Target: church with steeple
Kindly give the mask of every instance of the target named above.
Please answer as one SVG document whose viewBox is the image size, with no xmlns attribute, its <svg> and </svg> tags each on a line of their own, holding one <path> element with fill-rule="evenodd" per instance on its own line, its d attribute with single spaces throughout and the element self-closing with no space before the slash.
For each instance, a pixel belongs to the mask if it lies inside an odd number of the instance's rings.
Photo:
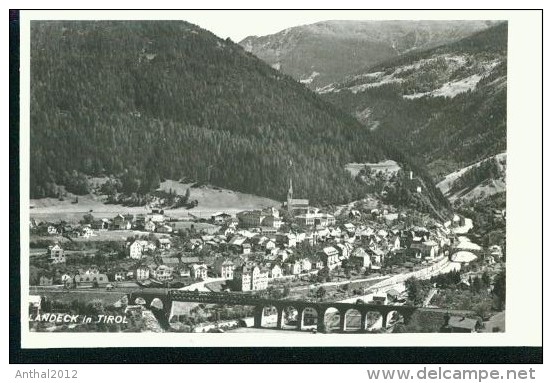
<svg viewBox="0 0 552 383">
<path fill-rule="evenodd" d="M 309 208 L 309 199 L 293 199 L 293 185 L 292 180 L 291 169 L 289 172 L 289 187 L 287 195 L 287 199 L 285 203 L 284 202 L 284 206 L 290 214 L 297 213 L 302 214 L 300 213 L 308 212 Z M 289 170 L 292 166 L 292 163 L 290 159 Z"/>
</svg>

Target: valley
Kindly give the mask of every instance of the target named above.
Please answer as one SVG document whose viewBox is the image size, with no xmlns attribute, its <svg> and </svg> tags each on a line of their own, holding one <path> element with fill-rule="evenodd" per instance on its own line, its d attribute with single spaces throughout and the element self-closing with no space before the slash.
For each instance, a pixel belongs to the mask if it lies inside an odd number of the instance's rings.
<svg viewBox="0 0 552 383">
<path fill-rule="evenodd" d="M 482 332 L 489 315 L 501 315 L 505 306 L 507 24 L 496 21 L 327 21 L 287 29 L 269 36 L 251 36 L 236 44 L 186 21 L 38 21 L 32 25 L 31 138 L 30 199 L 29 284 L 33 300 L 29 310 L 63 310 L 85 315 L 128 316 L 129 321 L 106 327 L 103 323 L 69 327 L 31 322 L 32 331 L 222 332 L 242 326 L 259 328 L 269 322 L 272 327 L 300 331 L 378 333 L 423 332 Z M 333 303 L 354 305 L 355 315 L 325 311 Z M 466 316 L 468 325 L 443 324 L 451 309 L 455 319 Z M 380 317 L 366 311 L 367 306 L 378 308 Z M 291 301 L 298 307 L 283 307 Z"/>
</svg>

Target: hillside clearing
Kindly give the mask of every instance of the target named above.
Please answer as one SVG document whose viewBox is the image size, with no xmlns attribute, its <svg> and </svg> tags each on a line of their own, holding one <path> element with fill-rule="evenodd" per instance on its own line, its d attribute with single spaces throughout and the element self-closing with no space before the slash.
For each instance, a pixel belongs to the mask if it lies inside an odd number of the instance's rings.
<svg viewBox="0 0 552 383">
<path fill-rule="evenodd" d="M 400 165 L 396 162 L 392 160 L 384 160 L 386 161 L 381 161 L 377 163 L 350 163 L 345 165 L 345 169 L 350 172 L 352 177 L 356 177 L 360 171 L 362 169 L 367 166 L 372 170 L 377 172 L 379 171 L 386 172 L 395 173 L 401 169 Z"/>
<path fill-rule="evenodd" d="M 165 210 L 166 215 L 174 219 L 188 219 L 191 215 L 202 218 L 208 218 L 213 212 L 224 211 L 230 214 L 235 214 L 240 211 L 263 208 L 272 206 L 276 207 L 280 206 L 280 202 L 267 198 L 245 193 L 237 192 L 226 189 L 209 186 L 192 187 L 191 183 L 182 184 L 176 181 L 168 180 L 161 184 L 160 190 L 167 191 L 171 190 L 180 195 L 185 195 L 187 189 L 190 189 L 190 200 L 198 200 L 198 206 L 192 209 L 181 208 Z M 133 207 L 116 204 L 105 204 L 106 196 L 88 195 L 78 196 L 78 203 L 74 203 L 75 195 L 70 195 L 62 201 L 56 198 L 30 199 L 30 205 L 34 207 L 30 210 L 30 217 L 37 221 L 58 222 L 63 220 L 69 223 L 78 223 L 84 215 L 90 212 L 96 218 L 112 218 L 117 214 L 146 214 L 150 209 L 146 206 L 139 206 Z"/>
</svg>

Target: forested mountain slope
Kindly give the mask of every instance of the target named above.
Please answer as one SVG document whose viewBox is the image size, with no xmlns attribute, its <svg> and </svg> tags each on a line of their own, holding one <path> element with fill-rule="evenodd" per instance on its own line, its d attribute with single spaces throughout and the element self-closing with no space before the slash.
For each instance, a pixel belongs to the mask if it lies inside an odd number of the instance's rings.
<svg viewBox="0 0 552 383">
<path fill-rule="evenodd" d="M 286 194 L 288 172 L 293 172 L 295 193 L 320 203 L 349 201 L 364 195 L 363 186 L 355 181 L 344 168 L 345 163 L 375 161 L 389 157 L 386 146 L 374 141 L 371 133 L 348 114 L 339 110 L 294 80 L 269 66 L 236 44 L 218 38 L 211 33 L 186 22 L 148 21 L 81 21 L 77 22 L 33 22 L 31 56 L 31 198 L 55 195 L 56 185 L 67 185 L 75 192 L 85 192 L 84 175 L 114 175 L 122 180 L 122 191 L 128 193 L 144 193 L 158 186 L 160 180 L 186 178 L 227 188 L 282 200 Z"/>
<path fill-rule="evenodd" d="M 375 134 L 426 166 L 436 181 L 445 175 L 470 164 L 505 151 L 506 147 L 507 43 L 507 24 L 503 23 L 458 41 L 422 52 L 413 52 L 379 65 L 368 68 L 345 81 L 329 85 L 320 91 L 324 97 L 357 117 L 359 121 Z"/>
<path fill-rule="evenodd" d="M 492 21 L 470 20 L 449 21 L 429 20 L 403 20 L 399 21 L 389 20 L 330 20 L 308 25 L 292 27 L 271 35 L 263 36 L 250 36 L 239 42 L 243 47 L 271 65 L 315 90 L 334 82 L 338 82 L 366 67 L 377 64 L 413 51 L 427 49 L 464 38 L 478 31 L 483 30 L 496 23 Z"/>
</svg>

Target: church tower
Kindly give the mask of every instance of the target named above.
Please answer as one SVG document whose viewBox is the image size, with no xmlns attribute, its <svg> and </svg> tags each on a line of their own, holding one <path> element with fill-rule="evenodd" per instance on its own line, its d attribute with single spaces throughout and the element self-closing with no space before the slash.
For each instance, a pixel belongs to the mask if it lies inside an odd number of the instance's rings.
<svg viewBox="0 0 552 383">
<path fill-rule="evenodd" d="M 289 212 L 291 212 L 293 203 L 292 204 L 293 198 L 293 190 L 292 179 L 290 175 L 289 182 L 289 187 L 287 197 L 287 208 Z"/>
<path fill-rule="evenodd" d="M 291 169 L 293 165 L 292 160 L 290 159 L 288 167 L 289 179 L 289 187 L 287 195 L 287 208 L 288 212 L 292 212 L 293 200 L 293 191 L 292 178 L 292 174 Z"/>
</svg>

